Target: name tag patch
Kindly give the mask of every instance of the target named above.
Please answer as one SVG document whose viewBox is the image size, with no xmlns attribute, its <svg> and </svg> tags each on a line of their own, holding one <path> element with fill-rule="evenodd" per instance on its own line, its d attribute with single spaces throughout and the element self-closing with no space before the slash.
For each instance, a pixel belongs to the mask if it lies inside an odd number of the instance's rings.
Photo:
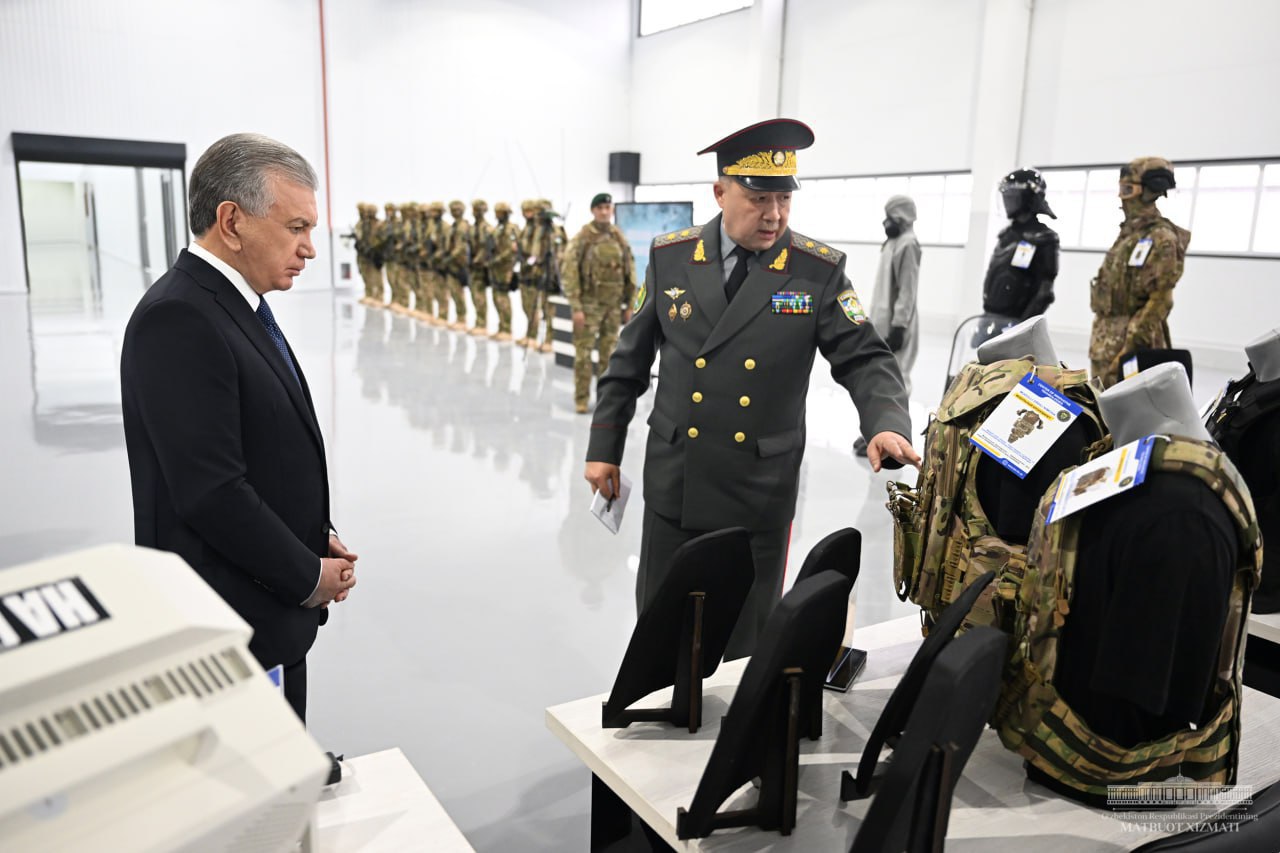
<svg viewBox="0 0 1280 853">
<path fill-rule="evenodd" d="M 1142 238 L 1135 246 L 1128 260 L 1128 266 L 1133 267 L 1143 267 L 1148 256 L 1152 248 L 1153 242 L 1152 238 Z"/>
<path fill-rule="evenodd" d="M 811 294 L 799 292 L 781 291 L 772 294 L 772 313 L 777 314 L 809 314 L 813 312 Z"/>
<path fill-rule="evenodd" d="M 1036 247 L 1032 244 L 1024 240 L 1018 243 L 1011 261 L 1011 265 L 1016 268 L 1025 269 L 1029 268 L 1036 251 Z"/>
</svg>

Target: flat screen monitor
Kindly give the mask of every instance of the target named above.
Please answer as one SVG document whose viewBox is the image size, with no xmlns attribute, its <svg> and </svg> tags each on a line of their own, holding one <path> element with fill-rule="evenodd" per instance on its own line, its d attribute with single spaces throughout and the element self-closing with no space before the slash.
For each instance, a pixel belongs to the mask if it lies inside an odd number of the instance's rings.
<svg viewBox="0 0 1280 853">
<path fill-rule="evenodd" d="M 620 202 L 615 204 L 615 221 L 626 237 L 635 257 L 637 269 L 637 286 L 645 280 L 650 244 L 655 237 L 681 229 L 690 228 L 693 224 L 693 203 L 686 201 L 670 202 Z"/>
</svg>

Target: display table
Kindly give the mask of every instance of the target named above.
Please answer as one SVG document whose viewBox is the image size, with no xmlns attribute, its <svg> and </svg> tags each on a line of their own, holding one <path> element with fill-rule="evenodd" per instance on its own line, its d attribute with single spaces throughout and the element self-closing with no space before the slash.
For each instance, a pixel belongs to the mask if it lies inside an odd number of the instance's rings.
<svg viewBox="0 0 1280 853">
<path fill-rule="evenodd" d="M 1250 614 L 1248 624 L 1249 633 L 1280 645 L 1280 612 L 1272 614 Z"/>
<path fill-rule="evenodd" d="M 824 693 L 824 736 L 817 742 L 801 740 L 797 826 L 789 837 L 752 828 L 720 829 L 708 838 L 679 841 L 675 827 L 677 807 L 689 807 L 746 661 L 724 664 L 704 683 L 704 726 L 695 735 L 660 724 L 638 723 L 626 729 L 603 730 L 600 725 L 603 694 L 548 708 L 545 723 L 595 775 L 593 808 L 601 807 L 600 798 L 615 796 L 675 850 L 742 851 L 847 851 L 871 800 L 839 802 L 840 771 L 854 768 L 877 717 L 921 640 L 918 617 L 912 616 L 857 630 L 853 644 L 869 651 L 866 668 L 849 694 Z M 950 850 L 1064 851 L 1130 849 L 1165 834 L 1136 822 L 1127 824 L 1111 813 L 1074 804 L 1027 780 L 1019 757 L 1002 746 L 994 730 L 985 730 L 955 789 L 947 839 Z M 1244 727 L 1239 784 L 1258 790 L 1280 779 L 1280 700 L 1246 688 L 1243 713 Z M 747 785 L 722 804 L 721 810 L 753 806 L 757 793 Z M 669 689 L 655 693 L 636 707 L 659 707 L 671 697 Z"/>
<path fill-rule="evenodd" d="M 399 748 L 395 748 L 343 761 L 344 777 L 340 783 L 324 791 L 316 808 L 316 849 L 322 853 L 401 853 L 408 850 L 430 850 L 434 853 L 474 853 L 473 849 Z"/>
</svg>

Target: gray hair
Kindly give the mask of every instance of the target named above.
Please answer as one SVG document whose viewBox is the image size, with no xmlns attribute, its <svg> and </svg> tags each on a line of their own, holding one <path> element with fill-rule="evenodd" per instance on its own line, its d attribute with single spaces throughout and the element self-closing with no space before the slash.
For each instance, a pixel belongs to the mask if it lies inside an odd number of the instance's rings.
<svg viewBox="0 0 1280 853">
<path fill-rule="evenodd" d="M 226 136 L 214 143 L 202 154 L 192 171 L 189 189 L 189 214 L 192 233 L 203 236 L 216 222 L 218 205 L 231 200 L 252 216 L 260 217 L 265 215 L 275 200 L 269 186 L 269 177 L 277 176 L 315 191 L 318 186 L 318 179 L 312 167 L 298 152 L 284 144 L 260 134 L 240 133 Z"/>
</svg>

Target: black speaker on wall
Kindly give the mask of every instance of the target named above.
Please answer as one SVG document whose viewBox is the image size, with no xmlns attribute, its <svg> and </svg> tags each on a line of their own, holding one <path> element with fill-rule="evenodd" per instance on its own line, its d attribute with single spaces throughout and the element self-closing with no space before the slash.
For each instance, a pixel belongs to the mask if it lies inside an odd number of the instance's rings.
<svg viewBox="0 0 1280 853">
<path fill-rule="evenodd" d="M 609 159 L 608 180 L 612 183 L 621 183 L 634 185 L 639 183 L 640 156 L 639 152 L 610 152 Z"/>
</svg>

